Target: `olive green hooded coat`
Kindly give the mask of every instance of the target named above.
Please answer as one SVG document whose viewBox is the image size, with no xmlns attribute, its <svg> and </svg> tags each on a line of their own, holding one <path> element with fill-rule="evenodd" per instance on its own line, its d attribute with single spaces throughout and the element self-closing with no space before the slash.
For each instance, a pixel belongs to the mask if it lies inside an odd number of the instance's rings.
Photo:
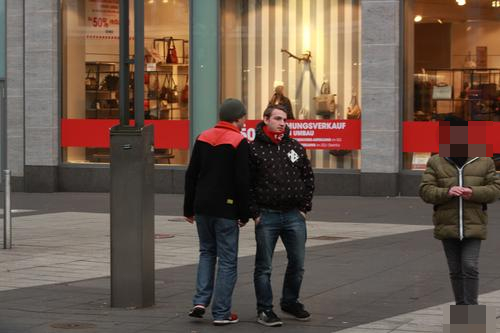
<svg viewBox="0 0 500 333">
<path fill-rule="evenodd" d="M 435 154 L 429 160 L 420 185 L 419 194 L 424 201 L 434 205 L 433 223 L 435 227 L 434 236 L 438 239 L 452 239 L 475 238 L 484 240 L 487 236 L 487 226 L 488 220 L 486 203 L 491 203 L 500 198 L 500 179 L 496 173 L 493 160 L 488 157 L 480 157 L 468 158 L 463 167 L 459 168 L 452 160 Z M 472 197 L 468 200 L 458 197 L 448 197 L 448 190 L 454 186 L 460 186 L 472 188 Z"/>
</svg>

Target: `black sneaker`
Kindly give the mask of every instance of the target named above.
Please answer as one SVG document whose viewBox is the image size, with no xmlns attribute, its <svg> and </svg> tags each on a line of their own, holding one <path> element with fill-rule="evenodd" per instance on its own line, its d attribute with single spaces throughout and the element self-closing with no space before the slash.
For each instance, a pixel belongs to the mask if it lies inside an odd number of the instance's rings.
<svg viewBox="0 0 500 333">
<path fill-rule="evenodd" d="M 258 312 L 257 321 L 259 323 L 266 326 L 271 327 L 277 327 L 282 326 L 283 323 L 279 317 L 271 310 L 265 310 L 267 311 L 262 311 Z"/>
<path fill-rule="evenodd" d="M 192 317 L 199 318 L 203 318 L 203 316 L 205 313 L 205 306 L 201 305 L 195 305 L 189 313 L 188 315 Z"/>
<path fill-rule="evenodd" d="M 298 302 L 290 304 L 282 304 L 281 306 L 281 310 L 286 313 L 291 315 L 296 319 L 302 321 L 306 321 L 310 320 L 311 316 L 309 312 L 304 309 L 304 305 Z"/>
</svg>

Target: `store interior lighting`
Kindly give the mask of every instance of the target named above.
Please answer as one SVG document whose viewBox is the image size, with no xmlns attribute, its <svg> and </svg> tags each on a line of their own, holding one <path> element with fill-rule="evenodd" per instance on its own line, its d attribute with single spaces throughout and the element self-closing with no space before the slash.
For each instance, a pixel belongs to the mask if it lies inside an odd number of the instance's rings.
<svg viewBox="0 0 500 333">
<path fill-rule="evenodd" d="M 494 0 L 493 2 L 492 0 L 491 6 L 495 8 L 500 8 L 500 0 Z"/>
<path fill-rule="evenodd" d="M 423 18 L 421 15 L 417 15 L 414 17 L 414 21 L 417 22 L 421 22 Z"/>
<path fill-rule="evenodd" d="M 443 21 L 441 19 L 437 19 L 437 21 L 439 24 L 443 24 Z"/>
<path fill-rule="evenodd" d="M 456 0 L 456 1 L 459 6 L 463 6 L 466 5 L 466 0 Z"/>
</svg>

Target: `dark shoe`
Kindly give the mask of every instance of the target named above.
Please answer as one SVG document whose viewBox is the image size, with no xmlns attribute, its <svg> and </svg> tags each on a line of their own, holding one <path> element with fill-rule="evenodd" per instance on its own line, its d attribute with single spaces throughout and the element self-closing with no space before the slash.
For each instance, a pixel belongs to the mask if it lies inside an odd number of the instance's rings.
<svg viewBox="0 0 500 333">
<path fill-rule="evenodd" d="M 205 306 L 203 305 L 195 305 L 189 313 L 189 316 L 197 318 L 203 318 L 203 316 L 205 313 Z"/>
<path fill-rule="evenodd" d="M 304 305 L 298 302 L 296 303 L 286 304 L 282 304 L 281 307 L 282 311 L 293 316 L 296 319 L 302 321 L 306 321 L 310 320 L 311 314 L 304 309 Z"/>
<path fill-rule="evenodd" d="M 271 310 L 268 310 L 264 311 L 260 311 L 258 314 L 257 318 L 257 322 L 263 325 L 270 327 L 277 327 L 282 326 L 283 323 L 279 317 Z"/>
<path fill-rule="evenodd" d="M 214 320 L 213 323 L 216 326 L 221 326 L 230 324 L 234 324 L 239 322 L 239 319 L 237 315 L 233 313 L 231 313 L 230 317 L 226 319 L 218 320 Z"/>
</svg>

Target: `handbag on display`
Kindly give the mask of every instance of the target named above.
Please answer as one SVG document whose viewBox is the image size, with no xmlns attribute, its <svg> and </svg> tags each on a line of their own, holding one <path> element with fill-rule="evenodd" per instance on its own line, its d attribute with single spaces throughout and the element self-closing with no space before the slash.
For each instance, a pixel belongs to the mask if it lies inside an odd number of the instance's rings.
<svg viewBox="0 0 500 333">
<path fill-rule="evenodd" d="M 158 78 L 155 76 L 153 79 L 152 84 L 150 85 L 148 85 L 148 93 L 147 95 L 149 99 L 156 99 L 158 98 L 159 88 Z"/>
<path fill-rule="evenodd" d="M 177 52 L 174 40 L 171 36 L 168 41 L 168 47 L 167 54 L 166 63 L 171 64 L 176 64 L 178 63 L 178 59 Z"/>
<path fill-rule="evenodd" d="M 432 99 L 451 99 L 452 97 L 452 87 L 448 85 L 445 83 L 441 83 L 432 87 Z"/>
<path fill-rule="evenodd" d="M 169 82 L 167 88 L 167 90 L 166 99 L 168 103 L 177 103 L 179 102 L 179 98 L 177 88 L 177 86 L 174 80 L 173 75 L 170 75 L 169 78 Z"/>
<path fill-rule="evenodd" d="M 188 103 L 189 97 L 189 76 L 187 76 L 186 81 L 186 83 L 181 92 L 180 101 L 181 103 L 186 104 Z"/>
<path fill-rule="evenodd" d="M 97 90 L 98 88 L 97 81 L 96 77 L 89 76 L 91 71 L 89 70 L 85 79 L 85 86 L 86 90 Z"/>
<path fill-rule="evenodd" d="M 159 96 L 161 100 L 165 100 L 169 103 L 176 103 L 179 101 L 178 90 L 177 92 L 177 87 L 173 78 L 172 74 L 166 74 L 163 84 L 160 90 L 160 94 Z"/>
<path fill-rule="evenodd" d="M 330 114 L 335 114 L 336 110 L 336 103 L 335 98 L 336 94 L 330 94 L 330 87 L 329 82 L 325 80 L 322 84 L 320 91 L 320 95 L 313 98 L 315 105 L 316 114 L 327 116 L 330 116 Z"/>
<path fill-rule="evenodd" d="M 353 120 L 357 120 L 361 118 L 361 109 L 358 103 L 356 94 L 353 94 L 350 104 L 348 107 L 347 115 L 347 119 Z"/>
</svg>

